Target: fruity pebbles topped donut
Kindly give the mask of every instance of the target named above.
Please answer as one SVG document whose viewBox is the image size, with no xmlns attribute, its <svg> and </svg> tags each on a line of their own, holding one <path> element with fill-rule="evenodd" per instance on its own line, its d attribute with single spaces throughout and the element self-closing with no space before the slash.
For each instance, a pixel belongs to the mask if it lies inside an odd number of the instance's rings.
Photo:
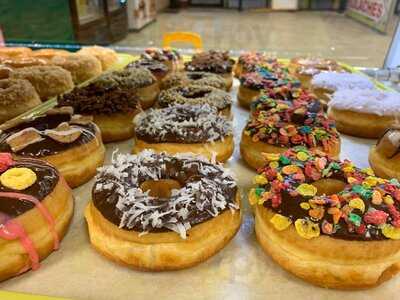
<svg viewBox="0 0 400 300">
<path fill-rule="evenodd" d="M 249 197 L 250 202 L 256 206 L 255 227 L 257 238 L 265 251 L 285 269 L 306 280 L 318 285 L 333 288 L 364 288 L 377 285 L 390 278 L 400 270 L 400 183 L 396 180 L 386 180 L 376 177 L 371 169 L 358 169 L 349 160 L 341 161 L 335 160 L 318 150 L 309 150 L 303 147 L 294 147 L 281 154 L 270 154 L 266 156 L 268 163 L 259 169 L 259 174 L 255 178 L 257 187 L 251 190 Z"/>
<path fill-rule="evenodd" d="M 252 72 L 255 71 L 256 66 L 263 63 L 264 62 L 268 59 L 269 60 L 275 60 L 277 59 L 267 58 L 267 57 L 265 53 L 257 52 L 245 52 L 239 56 L 238 60 L 235 66 L 234 71 L 235 76 L 239 78 L 242 75 L 248 72 Z"/>
</svg>

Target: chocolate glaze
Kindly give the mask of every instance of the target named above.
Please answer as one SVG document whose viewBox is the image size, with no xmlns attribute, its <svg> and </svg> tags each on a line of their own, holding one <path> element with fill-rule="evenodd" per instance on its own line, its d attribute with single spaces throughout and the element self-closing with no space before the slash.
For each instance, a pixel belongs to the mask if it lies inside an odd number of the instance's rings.
<svg viewBox="0 0 400 300">
<path fill-rule="evenodd" d="M 90 123 L 86 125 L 73 125 L 83 128 L 82 133 L 78 139 L 71 143 L 62 143 L 52 139 L 44 135 L 42 135 L 43 140 L 29 145 L 16 153 L 21 156 L 32 157 L 41 157 L 50 155 L 54 155 L 72 148 L 89 143 L 91 141 L 95 138 L 96 129 L 94 123 Z M 0 152 L 8 152 L 13 153 L 9 145 L 7 144 L 6 139 L 13 134 L 18 132 L 26 128 L 32 127 L 41 131 L 48 129 L 53 129 L 63 122 L 69 122 L 72 117 L 68 114 L 56 114 L 52 115 L 48 115 L 37 118 L 33 120 L 29 120 L 5 131 L 0 134 Z"/>
<path fill-rule="evenodd" d="M 210 50 L 210 51 L 197 54 L 193 56 L 191 61 L 185 63 L 185 69 L 188 71 L 202 71 L 220 74 L 231 73 L 234 65 L 235 61 L 229 57 L 229 52 L 225 52 Z"/>
<path fill-rule="evenodd" d="M 37 179 L 33 185 L 22 191 L 13 190 L 3 186 L 0 182 L 0 192 L 16 192 L 34 196 L 40 201 L 41 201 L 53 191 L 59 180 L 59 175 L 55 168 L 41 161 L 29 159 L 20 159 L 11 167 L 25 167 L 30 169 L 36 173 Z M 0 212 L 10 217 L 14 218 L 22 214 L 35 207 L 34 203 L 24 200 L 19 200 L 2 197 L 0 197 Z"/>
<path fill-rule="evenodd" d="M 157 78 L 165 76 L 169 71 L 168 67 L 164 64 L 163 63 L 156 60 L 151 59 L 142 59 L 129 63 L 126 67 L 127 69 L 132 68 L 144 68 L 150 71 L 153 75 L 157 77 Z"/>
</svg>

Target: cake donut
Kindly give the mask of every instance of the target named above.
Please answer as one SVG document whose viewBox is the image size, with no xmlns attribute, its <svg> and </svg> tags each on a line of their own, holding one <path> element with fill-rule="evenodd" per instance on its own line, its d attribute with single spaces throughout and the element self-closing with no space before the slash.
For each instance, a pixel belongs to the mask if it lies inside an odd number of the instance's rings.
<svg viewBox="0 0 400 300">
<path fill-rule="evenodd" d="M 277 100 L 266 97 L 259 100 L 265 103 L 259 104 L 263 108 L 252 112 L 250 119 L 243 130 L 240 147 L 242 157 L 249 166 L 256 169 L 263 165 L 265 161 L 265 153 L 281 153 L 294 146 L 304 146 L 308 148 L 317 148 L 324 151 L 332 156 L 337 157 L 340 151 L 340 141 L 338 132 L 336 130 L 334 121 L 325 116 L 319 101 L 303 102 L 296 101 L 292 102 Z"/>
<path fill-rule="evenodd" d="M 313 92 L 319 99 L 329 103 L 332 94 L 336 91 L 340 89 L 375 89 L 375 85 L 367 76 L 358 74 L 348 73 L 342 73 L 327 71 L 315 75 L 311 81 L 311 88 Z"/>
<path fill-rule="evenodd" d="M 127 69 L 134 68 L 144 68 L 150 71 L 157 79 L 159 84 L 161 85 L 162 80 L 168 75 L 169 71 L 168 67 L 164 64 L 155 60 L 141 59 L 131 63 L 126 66 Z"/>
<path fill-rule="evenodd" d="M 24 118 L 7 126 L 0 126 L 0 152 L 9 152 L 15 157 L 21 157 L 38 158 L 46 161 L 55 166 L 63 176 L 70 187 L 74 188 L 85 183 L 93 177 L 96 173 L 96 168 L 102 165 L 104 160 L 105 150 L 98 127 L 93 123 L 91 117 L 78 115 L 74 115 L 71 107 L 64 107 L 57 109 L 52 109 L 40 116 Z"/>
<path fill-rule="evenodd" d="M 235 62 L 229 55 L 229 51 L 220 51 L 210 50 L 210 51 L 198 53 L 194 55 L 190 61 L 185 63 L 185 70 L 190 72 L 195 71 L 208 72 L 217 74 L 221 76 L 225 79 L 225 83 L 227 90 L 231 89 L 233 82 L 233 78 L 232 73 Z"/>
<path fill-rule="evenodd" d="M 102 66 L 100 61 L 95 57 L 91 55 L 75 54 L 68 55 L 57 55 L 53 57 L 49 60 L 49 63 L 63 68 L 67 70 L 71 73 L 73 80 L 75 84 L 79 84 L 98 76 L 102 73 Z"/>
<path fill-rule="evenodd" d="M 376 145 L 372 146 L 369 153 L 369 162 L 371 167 L 378 176 L 385 178 L 395 178 L 400 180 L 400 166 L 399 164 L 400 160 L 399 156 L 400 142 L 400 127 L 396 124 L 388 128 L 381 137 L 377 141 Z"/>
<path fill-rule="evenodd" d="M 355 89 L 340 89 L 333 94 L 331 100 L 328 104 L 328 116 L 335 120 L 337 128 L 339 132 L 355 136 L 367 138 L 377 138 L 383 134 L 385 130 L 395 123 L 396 116 L 400 113 L 400 94 L 395 92 L 375 90 Z"/>
<path fill-rule="evenodd" d="M 187 105 L 178 105 L 160 109 L 154 109 L 141 113 L 136 116 L 134 121 L 135 127 L 135 136 L 133 152 L 138 153 L 146 149 L 151 149 L 156 152 L 165 152 L 172 155 L 179 153 L 191 153 L 204 156 L 209 159 L 215 156 L 215 159 L 220 162 L 224 162 L 229 159 L 233 152 L 234 146 L 232 134 L 232 123 L 224 117 L 219 115 L 217 109 L 207 104 Z"/>
<path fill-rule="evenodd" d="M 31 269 L 35 271 L 40 267 L 40 261 L 44 259 L 54 251 L 59 249 L 60 242 L 65 235 L 73 213 L 73 197 L 70 189 L 56 169 L 41 160 L 31 159 L 13 159 L 9 153 L 0 153 L 0 256 L 1 260 L 0 271 L 0 281 L 19 275 Z"/>
<path fill-rule="evenodd" d="M 281 154 L 267 155 L 268 163 L 259 169 L 259 174 L 255 177 L 256 187 L 250 191 L 249 200 L 255 207 L 255 230 L 257 239 L 264 251 L 286 270 L 303 279 L 317 285 L 330 288 L 353 289 L 374 287 L 391 278 L 400 271 L 400 183 L 396 180 L 386 180 L 376 177 L 371 169 L 359 169 L 347 160 L 341 161 L 335 160 L 318 150 L 309 150 L 303 147 L 296 147 Z"/>
<path fill-rule="evenodd" d="M 189 85 L 187 86 L 180 86 L 174 87 L 170 89 L 161 91 L 158 100 L 157 105 L 160 107 L 165 107 L 174 105 L 179 104 L 208 104 L 217 108 L 220 113 L 226 116 L 231 116 L 231 107 L 232 101 L 230 95 L 226 92 L 219 89 L 208 86 Z"/>
<path fill-rule="evenodd" d="M 261 64 L 267 60 L 266 54 L 265 53 L 257 52 L 245 52 L 240 55 L 234 68 L 234 73 L 235 77 L 239 78 L 244 74 L 248 72 L 254 72 L 256 68 L 256 66 Z M 274 60 L 276 59 L 271 59 Z"/>
<path fill-rule="evenodd" d="M 58 97 L 58 106 L 72 106 L 75 113 L 85 115 L 92 115 L 94 123 L 100 128 L 103 142 L 110 142 L 128 139 L 132 137 L 134 133 L 132 121 L 133 117 L 140 111 L 140 99 L 137 95 L 136 89 L 132 88 L 122 88 L 114 82 L 102 79 L 104 80 L 95 81 L 83 87 L 76 87 L 70 92 L 62 95 Z"/>
<path fill-rule="evenodd" d="M 72 53 L 66 50 L 60 49 L 45 48 L 43 49 L 36 50 L 31 52 L 29 56 L 31 57 L 43 59 L 47 59 L 47 60 L 52 58 L 55 56 L 69 55 L 72 54 Z"/>
<path fill-rule="evenodd" d="M 92 46 L 88 47 L 83 47 L 76 53 L 86 55 L 90 55 L 95 57 L 101 62 L 102 70 L 105 71 L 111 68 L 115 65 L 118 60 L 118 58 L 117 54 L 113 49 L 97 46 Z"/>
<path fill-rule="evenodd" d="M 148 48 L 141 54 L 141 58 L 145 60 L 155 60 L 164 64 L 165 64 L 170 72 L 175 72 L 179 71 L 183 69 L 183 59 L 182 57 L 177 50 L 173 49 L 169 49 L 165 48 L 161 49 L 157 48 Z"/>
<path fill-rule="evenodd" d="M 240 198 L 237 186 L 234 179 L 221 165 L 212 163 L 202 158 L 186 155 L 172 156 L 145 151 L 137 155 L 124 155 L 120 154 L 113 158 L 111 165 L 101 168 L 97 176 L 92 192 L 92 199 L 86 209 L 85 214 L 91 243 L 96 250 L 109 259 L 118 263 L 141 270 L 158 271 L 173 270 L 191 267 L 204 261 L 218 252 L 233 238 L 240 226 L 241 221 Z"/>
<path fill-rule="evenodd" d="M 29 81 L 35 89 L 39 96 L 42 101 L 46 100 L 73 89 L 74 85 L 71 74 L 70 72 L 60 67 L 56 66 L 51 66 L 34 66 L 15 69 L 11 72 L 10 71 L 9 77 L 12 79 L 24 79 Z"/>
<path fill-rule="evenodd" d="M 7 57 L 3 58 L 0 55 L 0 64 L 13 69 L 18 68 L 34 66 L 42 66 L 49 65 L 49 61 L 45 59 L 28 56 L 19 56 L 11 58 Z"/>
<path fill-rule="evenodd" d="M 135 89 L 137 95 L 140 99 L 140 104 L 143 109 L 146 109 L 152 106 L 157 99 L 160 91 L 159 86 L 157 80 L 150 71 L 144 68 L 131 68 L 122 70 L 110 72 L 100 76 L 96 80 L 97 83 L 104 82 L 104 85 L 116 85 L 123 89 Z"/>
<path fill-rule="evenodd" d="M 222 77 L 216 74 L 205 72 L 173 72 L 165 77 L 162 82 L 161 87 L 163 89 L 167 89 L 178 86 L 196 85 L 203 86 L 209 86 L 223 90 L 226 90 L 225 81 Z"/>
<path fill-rule="evenodd" d="M 0 57 L 9 57 L 11 58 L 19 56 L 29 56 L 32 52 L 33 51 L 29 48 L 25 47 L 0 47 Z"/>
<path fill-rule="evenodd" d="M 34 88 L 29 81 L 21 79 L 0 79 L 0 124 L 17 116 L 35 107 L 41 103 L 40 98 Z"/>
</svg>

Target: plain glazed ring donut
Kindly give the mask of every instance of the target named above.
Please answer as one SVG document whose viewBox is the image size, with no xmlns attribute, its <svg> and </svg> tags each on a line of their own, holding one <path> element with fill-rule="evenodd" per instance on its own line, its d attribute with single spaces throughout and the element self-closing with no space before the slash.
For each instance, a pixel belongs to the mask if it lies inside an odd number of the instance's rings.
<svg viewBox="0 0 400 300">
<path fill-rule="evenodd" d="M 65 92 L 73 89 L 74 85 L 72 78 L 71 73 L 64 69 L 60 67 L 56 66 L 34 66 L 30 67 L 26 67 L 13 70 L 10 74 L 10 78 L 17 79 L 26 79 L 32 84 L 42 101 L 49 99 Z"/>
<path fill-rule="evenodd" d="M 216 74 L 205 72 L 175 72 L 170 74 L 163 79 L 161 89 L 167 89 L 178 86 L 194 85 L 205 86 L 209 86 L 223 90 L 226 90 L 225 80 L 220 76 Z"/>
<path fill-rule="evenodd" d="M 140 98 L 140 103 L 142 108 L 145 109 L 152 107 L 158 96 L 160 91 L 159 86 L 157 80 L 150 71 L 144 68 L 129 68 L 123 70 L 110 72 L 103 75 L 96 79 L 97 82 L 104 81 L 108 84 L 117 85 L 122 88 L 135 89 L 138 97 Z"/>
<path fill-rule="evenodd" d="M 336 125 L 339 132 L 359 137 L 370 138 L 378 138 L 384 133 L 386 129 L 395 124 L 396 119 L 400 112 L 400 94 L 396 92 L 366 89 L 340 89 L 333 94 L 332 98 L 328 103 L 328 116 L 336 121 Z"/>
<path fill-rule="evenodd" d="M 100 130 L 92 121 L 92 117 L 84 117 L 80 115 L 73 115 L 73 110 L 69 107 L 64 107 L 61 109 L 53 109 L 48 111 L 45 115 L 32 118 L 25 118 L 5 128 L 0 131 L 0 151 L 12 153 L 16 157 L 22 157 L 39 158 L 48 162 L 55 166 L 63 176 L 70 187 L 74 188 L 90 180 L 96 173 L 96 168 L 102 165 L 104 160 L 105 150 L 104 146 L 102 142 Z"/>
<path fill-rule="evenodd" d="M 83 47 L 76 53 L 86 55 L 91 55 L 95 57 L 101 62 L 103 72 L 104 71 L 109 69 L 118 61 L 118 57 L 116 52 L 112 49 L 107 48 L 98 46 L 93 46 L 89 47 Z"/>
<path fill-rule="evenodd" d="M 347 160 L 341 161 L 334 160 L 319 151 L 310 151 L 303 147 L 295 147 L 282 154 L 267 156 L 269 164 L 259 168 L 259 174 L 254 178 L 257 185 L 249 194 L 250 201 L 255 206 L 255 231 L 258 240 L 264 250 L 268 254 L 285 269 L 303 279 L 317 285 L 330 288 L 353 289 L 374 287 L 389 279 L 400 271 L 400 183 L 396 180 L 385 180 L 374 176 L 373 171 L 369 168 L 360 170 Z"/>
<path fill-rule="evenodd" d="M 218 115 L 217 109 L 206 104 L 198 105 L 181 105 L 177 105 L 161 109 L 152 109 L 137 115 L 134 120 L 135 126 L 135 140 L 133 152 L 138 153 L 146 149 L 151 149 L 156 152 L 165 152 L 172 155 L 179 153 L 192 153 L 204 156 L 209 159 L 215 157 L 217 161 L 223 162 L 230 158 L 233 152 L 234 146 L 232 135 L 232 123 L 223 116 Z"/>
<path fill-rule="evenodd" d="M 49 63 L 63 68 L 67 70 L 71 73 L 73 80 L 75 84 L 79 84 L 98 76 L 102 73 L 102 66 L 100 61 L 95 57 L 90 55 L 76 54 L 72 54 L 68 55 L 57 55 L 53 57 L 49 60 Z"/>
<path fill-rule="evenodd" d="M 29 81 L 20 79 L 2 79 L 0 82 L 0 124 L 21 114 L 35 107 L 41 103 L 40 99 L 37 93 L 34 88 Z"/>
<path fill-rule="evenodd" d="M 245 127 L 243 131 L 240 147 L 242 157 L 248 165 L 255 169 L 263 165 L 265 160 L 264 153 L 281 153 L 294 146 L 304 146 L 310 148 L 318 148 L 335 157 L 339 156 L 340 150 L 340 139 L 333 120 L 326 117 L 322 109 L 320 102 L 315 100 L 310 102 L 296 101 L 291 102 L 271 99 L 267 96 L 263 96 L 258 100 L 254 106 L 256 110 L 252 112 L 250 119 Z"/>
<path fill-rule="evenodd" d="M 112 164 L 100 169 L 92 191 L 92 200 L 87 207 L 85 213 L 91 243 L 97 251 L 113 261 L 142 270 L 160 271 L 187 268 L 203 262 L 218 252 L 233 238 L 241 224 L 240 197 L 235 180 L 220 165 L 214 164 L 200 158 L 186 155 L 172 156 L 145 151 L 137 155 L 119 155 L 113 158 Z"/>
<path fill-rule="evenodd" d="M 174 87 L 170 89 L 161 91 L 158 100 L 158 105 L 161 107 L 165 107 L 178 104 L 189 104 L 193 105 L 198 104 L 208 104 L 217 108 L 219 112 L 226 116 L 230 116 L 231 114 L 230 110 L 232 101 L 230 96 L 227 92 L 208 86 L 188 85 L 190 86 L 180 86 Z"/>
<path fill-rule="evenodd" d="M 66 233 L 73 214 L 73 198 L 71 190 L 55 168 L 40 160 L 28 159 L 20 159 L 14 160 L 9 153 L 0 153 L 0 198 L 1 202 L 0 209 L 0 281 L 19 275 L 31 269 L 35 271 L 40 267 L 40 261 L 44 259 L 54 251 L 59 249 L 60 242 Z"/>
</svg>

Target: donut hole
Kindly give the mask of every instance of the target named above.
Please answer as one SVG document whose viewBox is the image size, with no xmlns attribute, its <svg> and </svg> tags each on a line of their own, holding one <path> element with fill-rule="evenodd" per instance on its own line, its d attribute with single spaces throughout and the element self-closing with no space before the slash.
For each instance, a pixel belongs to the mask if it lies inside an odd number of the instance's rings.
<svg viewBox="0 0 400 300">
<path fill-rule="evenodd" d="M 162 198 L 170 198 L 172 189 L 180 189 L 181 187 L 180 183 L 178 181 L 171 179 L 162 179 L 160 180 L 147 180 L 143 182 L 140 186 L 140 187 L 144 192 L 149 191 L 149 195 L 153 197 Z"/>
<path fill-rule="evenodd" d="M 194 73 L 188 73 L 187 76 L 189 79 L 194 80 L 198 80 L 203 78 L 203 75 L 202 74 Z"/>
<path fill-rule="evenodd" d="M 331 195 L 336 194 L 340 192 L 345 188 L 346 184 L 344 181 L 336 179 L 322 179 L 312 183 L 312 185 L 316 187 L 317 189 L 317 194 L 318 196 L 325 195 Z"/>
</svg>

